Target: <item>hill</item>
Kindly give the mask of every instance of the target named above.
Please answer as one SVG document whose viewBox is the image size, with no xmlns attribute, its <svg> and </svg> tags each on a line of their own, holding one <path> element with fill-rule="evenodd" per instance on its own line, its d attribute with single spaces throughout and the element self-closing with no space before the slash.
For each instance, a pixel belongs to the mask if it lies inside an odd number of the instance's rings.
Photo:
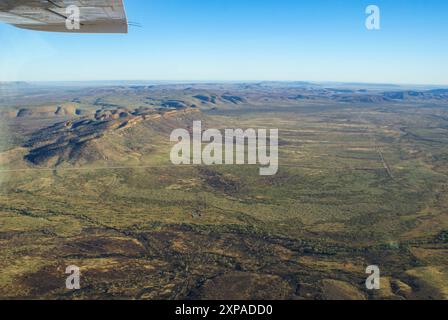
<svg viewBox="0 0 448 320">
<path fill-rule="evenodd" d="M 187 119 L 192 114 L 199 113 L 199 109 L 189 109 L 156 111 L 150 109 L 126 110 L 128 109 L 99 110 L 92 116 L 83 117 L 75 120 L 60 122 L 35 132 L 23 146 L 29 150 L 24 159 L 35 165 L 58 166 L 65 162 L 72 164 L 83 164 L 100 160 L 108 161 L 113 160 L 122 161 L 129 154 L 145 148 L 155 136 L 167 134 L 179 126 L 178 122 Z M 136 140 L 125 134 L 136 126 L 140 129 L 139 135 L 151 138 L 137 148 L 131 148 L 136 143 L 128 140 Z M 186 122 L 183 126 L 188 125 Z"/>
</svg>

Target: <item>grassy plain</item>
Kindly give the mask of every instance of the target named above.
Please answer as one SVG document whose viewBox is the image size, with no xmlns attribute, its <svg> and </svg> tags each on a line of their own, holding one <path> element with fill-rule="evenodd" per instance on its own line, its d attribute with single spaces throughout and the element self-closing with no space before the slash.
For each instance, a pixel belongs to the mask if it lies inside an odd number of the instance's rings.
<svg viewBox="0 0 448 320">
<path fill-rule="evenodd" d="M 128 141 L 127 147 L 136 153 L 120 159 L 101 160 L 73 166 L 67 164 L 49 168 L 32 166 L 23 159 L 27 151 L 18 141 L 27 133 L 18 133 L 10 126 L 2 129 L 11 133 L 3 145 L 0 202 L 0 298 L 198 299 L 207 298 L 312 299 L 415 299 L 447 298 L 448 202 L 448 110 L 438 106 L 356 104 L 350 103 L 309 102 L 280 105 L 263 104 L 203 110 L 201 118 L 208 127 L 225 128 L 280 128 L 280 168 L 277 176 L 263 177 L 258 175 L 258 166 L 172 166 L 169 161 L 169 133 L 164 132 L 152 137 L 142 136 L 143 127 L 135 127 L 117 137 L 111 134 L 100 141 L 106 147 L 120 141 Z M 382 273 L 382 290 L 369 292 L 365 287 L 365 268 L 370 265 L 379 265 Z M 81 267 L 81 291 L 65 290 L 65 269 L 69 264 Z M 151 142 L 145 152 L 140 149 L 145 140 Z"/>
</svg>

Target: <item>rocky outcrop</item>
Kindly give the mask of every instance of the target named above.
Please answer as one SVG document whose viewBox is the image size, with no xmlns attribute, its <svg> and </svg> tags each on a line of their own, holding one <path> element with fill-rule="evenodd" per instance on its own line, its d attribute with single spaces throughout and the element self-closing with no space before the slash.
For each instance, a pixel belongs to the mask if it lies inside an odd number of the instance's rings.
<svg viewBox="0 0 448 320">
<path fill-rule="evenodd" d="M 167 111 L 155 111 L 151 109 L 145 110 L 140 109 L 136 110 L 128 110 L 122 109 L 102 111 L 96 112 L 94 116 L 81 118 L 74 120 L 61 122 L 49 127 L 40 130 L 34 133 L 31 137 L 23 146 L 30 150 L 24 158 L 29 162 L 35 165 L 52 165 L 56 166 L 64 162 L 68 162 L 74 164 L 81 160 L 85 162 L 104 159 L 107 160 L 109 151 L 119 158 L 121 152 L 126 153 L 126 146 L 122 145 L 119 138 L 123 133 L 143 123 L 148 123 L 144 128 L 149 135 L 154 135 L 158 132 L 151 132 L 153 123 L 155 128 L 152 130 L 160 130 L 160 125 L 155 126 L 157 122 L 162 122 L 174 118 L 181 118 L 191 114 L 200 113 L 199 109 L 186 108 L 186 109 Z M 105 139 L 108 135 L 113 135 L 113 147 L 109 140 Z"/>
</svg>

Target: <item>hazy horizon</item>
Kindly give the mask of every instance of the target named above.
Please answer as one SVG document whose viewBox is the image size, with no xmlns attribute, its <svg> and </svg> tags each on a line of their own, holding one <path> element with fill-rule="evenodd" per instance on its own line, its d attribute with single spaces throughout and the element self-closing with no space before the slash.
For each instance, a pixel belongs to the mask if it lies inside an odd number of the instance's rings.
<svg viewBox="0 0 448 320">
<path fill-rule="evenodd" d="M 0 83 L 15 83 L 38 84 L 82 84 L 89 83 L 101 85 L 112 83 L 116 84 L 125 83 L 131 85 L 132 83 L 141 84 L 139 83 L 149 84 L 151 83 L 156 85 L 161 84 L 213 84 L 228 83 L 232 84 L 257 83 L 279 83 L 292 84 L 296 83 L 305 85 L 306 84 L 322 86 L 322 85 L 363 86 L 379 86 L 402 87 L 432 87 L 437 88 L 448 87 L 448 84 L 434 83 L 430 83 L 426 84 L 422 83 L 413 83 L 373 82 L 351 81 L 340 81 L 318 80 L 314 81 L 308 80 L 276 80 L 266 79 L 244 80 L 220 80 L 210 79 L 206 80 L 186 79 L 171 79 L 167 80 L 149 79 L 118 79 L 78 80 L 28 80 L 14 80 L 0 81 Z"/>
</svg>

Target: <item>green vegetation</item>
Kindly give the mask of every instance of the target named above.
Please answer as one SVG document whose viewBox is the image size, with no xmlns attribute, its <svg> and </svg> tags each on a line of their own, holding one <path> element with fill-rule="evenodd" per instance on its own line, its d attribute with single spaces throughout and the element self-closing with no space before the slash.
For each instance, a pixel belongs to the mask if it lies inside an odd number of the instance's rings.
<svg viewBox="0 0 448 320">
<path fill-rule="evenodd" d="M 423 107 L 417 103 L 345 103 L 326 101 L 263 102 L 262 91 L 247 91 L 243 100 L 241 91 L 230 94 L 227 103 L 219 98 L 223 92 L 188 91 L 188 100 L 173 88 L 172 95 L 164 99 L 192 103 L 193 99 L 205 101 L 202 114 L 163 121 L 144 122 L 125 131 L 106 133 L 87 151 L 73 162 L 49 163 L 37 166 L 25 160 L 31 148 L 22 146 L 35 130 L 25 131 L 26 122 L 35 123 L 35 118 L 20 118 L 23 127 L 12 126 L 18 119 L 3 122 L 13 138 L 3 143 L 1 156 L 0 227 L 0 298 L 68 298 L 194 299 L 198 298 L 349 299 L 416 299 L 447 298 L 448 162 L 448 108 L 436 104 Z M 280 128 L 280 168 L 277 176 L 263 177 L 258 175 L 258 166 L 174 166 L 169 163 L 169 135 L 172 128 L 191 125 L 193 117 L 200 117 L 208 127 L 227 128 Z M 97 92 L 79 98 L 85 109 L 124 107 L 129 96 L 107 89 L 107 98 Z M 373 263 L 381 267 L 383 288 L 377 292 L 365 290 L 365 268 Z M 74 292 L 65 290 L 65 267 L 73 264 L 82 268 L 82 290 Z M 131 99 L 141 96 L 157 105 L 162 97 L 147 99 L 150 94 L 142 89 Z M 61 121 L 46 119 L 39 129 Z M 216 110 L 211 105 L 213 100 L 218 105 Z"/>
</svg>

